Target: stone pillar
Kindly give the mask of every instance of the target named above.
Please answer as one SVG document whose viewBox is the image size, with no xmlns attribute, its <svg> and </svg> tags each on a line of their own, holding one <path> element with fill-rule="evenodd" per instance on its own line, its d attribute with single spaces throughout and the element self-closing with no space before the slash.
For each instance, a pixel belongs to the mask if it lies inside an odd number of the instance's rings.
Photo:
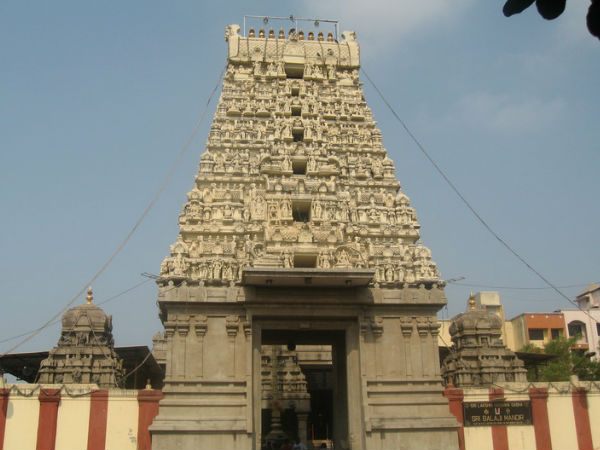
<svg viewBox="0 0 600 450">
<path fill-rule="evenodd" d="M 297 413 L 298 435 L 302 442 L 306 444 L 308 440 L 308 431 L 307 429 L 308 413 Z"/>
<path fill-rule="evenodd" d="M 174 368 L 173 366 L 175 358 L 174 357 L 173 352 L 176 351 L 173 344 L 175 331 L 174 323 L 168 321 L 164 323 L 166 346 L 167 349 L 166 354 L 166 362 L 165 379 L 171 378 L 174 374 Z"/>
<path fill-rule="evenodd" d="M 178 363 L 175 371 L 175 375 L 179 378 L 185 378 L 189 374 L 186 370 L 186 365 L 189 363 L 186 361 L 187 351 L 187 337 L 189 332 L 190 322 L 178 321 L 176 328 L 176 334 L 175 338 L 177 341 L 176 352 L 177 350 L 177 359 Z"/>
<path fill-rule="evenodd" d="M 401 329 L 403 340 L 405 361 L 404 359 L 405 370 L 404 372 L 407 378 L 411 378 L 413 374 L 412 370 L 411 357 L 412 354 L 410 346 L 410 342 L 412 334 L 413 328 L 413 321 L 409 318 L 402 318 L 401 321 Z"/>
<path fill-rule="evenodd" d="M 420 366 L 419 377 L 424 377 L 431 373 L 432 369 L 430 363 L 433 358 L 431 353 L 427 351 L 429 346 L 427 342 L 429 333 L 429 326 L 427 318 L 417 318 L 417 330 L 419 337 L 420 349 L 419 353 L 420 357 Z"/>
<path fill-rule="evenodd" d="M 204 370 L 204 338 L 206 334 L 208 326 L 208 321 L 206 315 L 200 315 L 197 319 L 194 325 L 194 330 L 196 338 L 190 346 L 193 350 L 194 354 L 191 360 L 191 364 L 193 364 L 193 368 L 192 373 L 197 377 L 202 378 Z"/>
<path fill-rule="evenodd" d="M 229 376 L 232 378 L 236 376 L 236 339 L 238 334 L 240 322 L 239 316 L 234 315 L 230 315 L 226 317 L 226 332 L 228 337 L 230 349 L 230 360 L 231 364 L 229 368 Z"/>
<path fill-rule="evenodd" d="M 346 411 L 348 420 L 347 435 L 348 445 L 350 449 L 361 449 L 365 448 L 366 442 L 364 436 L 364 415 L 362 414 L 363 404 L 362 398 L 363 392 L 362 378 L 360 375 L 360 349 L 359 336 L 360 332 L 356 324 L 347 329 L 345 333 L 344 366 L 345 371 Z"/>
<path fill-rule="evenodd" d="M 379 378 L 382 376 L 383 367 L 383 363 L 382 359 L 386 356 L 382 354 L 380 342 L 378 342 L 383 334 L 384 327 L 383 324 L 383 318 L 379 317 L 373 317 L 370 324 L 373 337 L 373 344 L 375 363 L 375 369 L 376 377 Z"/>
</svg>

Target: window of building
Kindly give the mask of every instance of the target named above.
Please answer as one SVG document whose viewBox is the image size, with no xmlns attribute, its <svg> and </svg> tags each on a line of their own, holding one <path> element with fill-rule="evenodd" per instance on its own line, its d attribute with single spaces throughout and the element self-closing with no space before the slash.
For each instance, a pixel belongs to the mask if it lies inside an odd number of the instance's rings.
<svg viewBox="0 0 600 450">
<path fill-rule="evenodd" d="M 301 161 L 293 161 L 292 164 L 292 169 L 294 174 L 300 175 L 304 175 L 306 174 L 307 166 L 307 161 L 303 161 L 299 160 Z"/>
<path fill-rule="evenodd" d="M 568 328 L 569 336 L 571 337 L 576 335 L 585 338 L 585 327 L 583 323 L 578 321 L 574 321 L 568 324 Z"/>
<path fill-rule="evenodd" d="M 294 255 L 294 267 L 297 268 L 316 268 L 317 256 L 318 255 Z"/>
<path fill-rule="evenodd" d="M 551 329 L 551 336 L 552 340 L 557 339 L 562 335 L 562 329 L 558 329 L 555 328 Z"/>
<path fill-rule="evenodd" d="M 292 212 L 293 220 L 297 222 L 308 222 L 310 219 L 310 213 L 311 205 L 310 201 L 292 201 Z"/>
<path fill-rule="evenodd" d="M 533 328 L 528 330 L 529 336 L 529 340 L 534 341 L 543 341 L 544 339 L 544 329 L 533 329 Z"/>
<path fill-rule="evenodd" d="M 291 115 L 294 116 L 301 116 L 301 107 L 299 106 L 292 106 L 291 109 Z"/>
<path fill-rule="evenodd" d="M 291 95 L 295 97 L 298 97 L 300 92 L 300 88 L 298 87 L 292 87 L 291 90 Z"/>
<path fill-rule="evenodd" d="M 597 333 L 598 336 L 600 336 L 600 323 L 596 323 Z"/>
<path fill-rule="evenodd" d="M 292 131 L 293 141 L 296 142 L 303 141 L 304 139 L 304 129 L 295 129 L 293 130 Z"/>
<path fill-rule="evenodd" d="M 303 64 L 297 65 L 299 64 L 286 64 L 285 69 L 286 77 L 292 79 L 301 79 L 303 78 L 303 74 L 304 66 Z"/>
</svg>

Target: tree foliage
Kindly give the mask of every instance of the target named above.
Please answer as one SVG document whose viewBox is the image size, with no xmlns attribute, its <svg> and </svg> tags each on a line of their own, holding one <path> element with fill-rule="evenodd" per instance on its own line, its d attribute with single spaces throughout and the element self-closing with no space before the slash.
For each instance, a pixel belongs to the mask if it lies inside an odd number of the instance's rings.
<svg viewBox="0 0 600 450">
<path fill-rule="evenodd" d="M 566 7 L 566 0 L 506 0 L 503 10 L 504 15 L 507 17 L 520 13 L 531 6 L 535 2 L 537 10 L 542 17 L 548 20 L 553 20 L 560 16 L 564 11 Z M 590 33 L 600 39 L 600 0 L 592 0 L 586 17 L 586 23 Z"/>
<path fill-rule="evenodd" d="M 550 341 L 544 345 L 544 353 L 555 356 L 537 371 L 530 369 L 527 375 L 529 381 L 569 381 L 570 377 L 574 374 L 578 376 L 580 380 L 600 380 L 600 361 L 590 359 L 589 355 L 572 350 L 580 336 L 575 336 L 568 338 L 560 337 Z M 541 353 L 542 350 L 532 344 L 528 344 L 519 351 L 530 353 Z"/>
</svg>

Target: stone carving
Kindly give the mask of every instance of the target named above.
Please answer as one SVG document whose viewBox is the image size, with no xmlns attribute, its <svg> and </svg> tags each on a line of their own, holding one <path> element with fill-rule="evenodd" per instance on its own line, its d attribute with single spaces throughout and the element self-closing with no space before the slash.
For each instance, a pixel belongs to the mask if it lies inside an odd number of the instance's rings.
<svg viewBox="0 0 600 450">
<path fill-rule="evenodd" d="M 325 38 L 309 46 L 296 31 L 280 39 L 281 47 L 273 46 L 275 34 L 267 40 L 263 29 L 257 38 L 241 38 L 239 25 L 229 25 L 224 35 L 229 47 L 228 67 L 221 95 L 195 182 L 179 219 L 180 235 L 161 267 L 162 281 L 185 279 L 190 283 L 224 285 L 240 283 L 243 267 L 256 266 L 293 267 L 294 254 L 317 254 L 315 267 L 323 268 L 376 268 L 375 284 L 388 286 L 433 285 L 439 283 L 437 266 L 431 260 L 431 252 L 419 243 L 419 228 L 416 215 L 394 177 L 394 164 L 387 155 L 358 79 L 358 46 L 353 32 L 345 31 L 340 43 Z M 285 71 L 284 55 L 305 59 L 302 72 L 292 76 Z M 380 249 L 402 249 L 385 256 Z"/>
<path fill-rule="evenodd" d="M 226 328 L 227 334 L 230 338 L 234 338 L 237 334 L 239 330 L 240 323 L 240 319 L 239 316 L 231 315 L 230 315 L 226 317 Z"/>
<path fill-rule="evenodd" d="M 39 383 L 50 384 L 62 384 L 95 383 L 102 388 L 118 387 L 121 382 L 121 378 L 124 374 L 122 362 L 115 352 L 112 334 L 112 316 L 106 316 L 103 311 L 92 303 L 93 295 L 90 287 L 87 297 L 87 303 L 70 309 L 62 316 L 62 325 L 61 336 L 56 347 L 51 350 L 47 358 L 41 362 L 39 373 Z"/>
<path fill-rule="evenodd" d="M 162 264 L 159 279 L 159 306 L 168 350 L 165 398 L 151 428 L 156 448 L 188 447 L 258 448 L 275 429 L 282 408 L 296 411 L 298 435 L 306 439 L 310 400 L 305 379 L 314 384 L 324 359 L 303 375 L 293 346 L 266 345 L 292 335 L 304 340 L 325 339 L 334 368 L 325 377 L 335 381 L 332 431 L 336 448 L 395 448 L 412 440 L 424 448 L 456 448 L 456 421 L 440 396 L 434 314 L 445 302 L 437 268 L 428 250 L 420 244 L 417 217 L 408 197 L 403 194 L 359 82 L 359 49 L 353 32 L 343 32 L 343 41 L 319 30 L 304 37 L 302 31 L 266 30 L 262 26 L 241 37 L 239 25 L 227 27 L 228 62 L 222 90 L 195 180 L 179 216 L 179 235 Z M 271 409 L 271 433 L 261 417 L 261 409 Z"/>
<path fill-rule="evenodd" d="M 454 317 L 449 329 L 452 341 L 451 353 L 444 360 L 442 366 L 442 376 L 447 384 L 452 384 L 457 387 L 466 386 L 486 386 L 509 381 L 526 382 L 526 371 L 523 363 L 513 352 L 506 348 L 501 339 L 502 320 L 493 313 L 482 310 L 475 309 L 475 300 L 471 294 L 469 301 L 469 310 Z"/>
<path fill-rule="evenodd" d="M 277 380 L 279 400 L 283 407 L 293 407 L 298 410 L 303 411 L 309 411 L 309 405 L 310 395 L 307 391 L 307 384 L 305 376 L 302 372 L 297 362 L 297 355 L 295 351 L 286 349 L 280 346 L 264 346 L 262 352 L 262 397 L 264 406 L 270 406 L 269 401 L 273 396 L 273 379 Z M 273 370 L 277 371 L 277 376 L 273 377 Z"/>
</svg>

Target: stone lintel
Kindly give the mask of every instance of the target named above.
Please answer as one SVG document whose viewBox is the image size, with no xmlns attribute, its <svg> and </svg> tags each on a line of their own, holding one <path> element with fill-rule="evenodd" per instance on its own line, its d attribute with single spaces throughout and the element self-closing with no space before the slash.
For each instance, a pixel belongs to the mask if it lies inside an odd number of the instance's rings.
<svg viewBox="0 0 600 450">
<path fill-rule="evenodd" d="M 375 274 L 375 269 L 357 269 L 353 268 L 345 269 L 296 268 L 247 268 L 243 270 L 242 284 L 248 286 L 298 287 L 342 287 L 346 288 L 359 287 L 363 287 L 371 283 Z"/>
</svg>

